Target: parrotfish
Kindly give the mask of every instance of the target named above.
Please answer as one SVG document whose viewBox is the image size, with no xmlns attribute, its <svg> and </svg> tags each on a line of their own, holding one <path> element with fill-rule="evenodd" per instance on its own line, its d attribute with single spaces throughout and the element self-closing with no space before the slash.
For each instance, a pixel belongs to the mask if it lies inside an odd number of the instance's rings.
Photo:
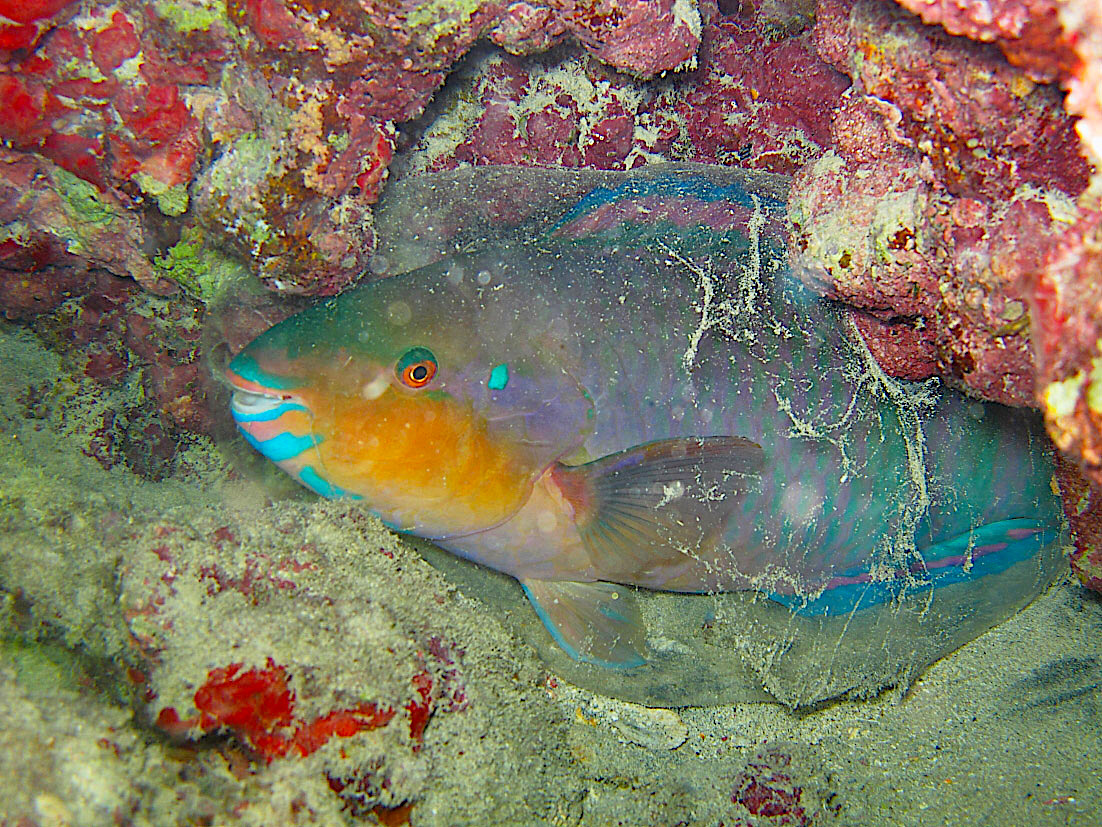
<svg viewBox="0 0 1102 827">
<path fill-rule="evenodd" d="M 646 633 L 634 595 L 636 588 L 692 593 L 752 590 L 802 616 L 840 616 L 889 606 L 901 596 L 979 580 L 1029 559 L 1060 536 L 1063 514 L 1052 486 L 1052 460 L 1035 417 L 927 383 L 904 383 L 884 377 L 843 310 L 805 291 L 786 263 L 784 201 L 736 177 L 728 180 L 676 171 L 624 177 L 591 189 L 511 238 L 356 288 L 315 305 L 264 332 L 233 359 L 224 372 L 233 388 L 232 415 L 248 442 L 287 473 L 321 496 L 354 500 L 395 530 L 428 538 L 443 549 L 517 578 L 553 638 L 576 660 L 617 668 L 637 667 L 647 659 Z"/>
</svg>

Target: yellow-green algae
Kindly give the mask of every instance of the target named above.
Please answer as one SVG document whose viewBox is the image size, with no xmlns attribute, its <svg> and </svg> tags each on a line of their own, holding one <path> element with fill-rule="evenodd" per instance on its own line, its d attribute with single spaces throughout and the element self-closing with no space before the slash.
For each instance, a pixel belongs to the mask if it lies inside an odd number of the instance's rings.
<svg viewBox="0 0 1102 827">
<path fill-rule="evenodd" d="M 430 0 L 412 10 L 406 20 L 411 29 L 424 29 L 428 35 L 430 44 L 454 32 L 462 26 L 467 24 L 474 15 L 483 5 L 482 0 Z"/>
<path fill-rule="evenodd" d="M 187 187 L 182 184 L 170 186 L 158 179 L 145 173 L 139 172 L 134 175 L 134 179 L 143 193 L 154 197 L 157 201 L 159 209 L 164 215 L 174 217 L 182 215 L 187 211 L 189 200 Z"/>
<path fill-rule="evenodd" d="M 108 229 L 120 218 L 115 209 L 101 199 L 95 186 L 88 182 L 59 167 L 55 167 L 50 173 L 54 190 L 61 200 L 62 208 L 68 223 L 59 223 L 50 228 L 51 232 L 65 242 L 68 251 L 78 254 L 95 254 L 88 245 L 96 230 Z"/>
<path fill-rule="evenodd" d="M 171 24 L 180 34 L 187 34 L 191 32 L 208 30 L 214 24 L 221 24 L 230 35 L 237 34 L 237 27 L 233 25 L 228 16 L 224 0 L 155 0 L 153 6 L 157 15 Z"/>
<path fill-rule="evenodd" d="M 1092 357 L 1086 395 L 1089 409 L 1096 414 L 1102 414 L 1102 356 Z M 1102 353 L 1102 338 L 1096 341 L 1096 350 Z"/>
<path fill-rule="evenodd" d="M 245 268 L 239 263 L 207 244 L 203 232 L 197 227 L 187 227 L 182 230 L 180 241 L 168 249 L 164 254 L 155 258 L 153 262 L 158 275 L 179 284 L 188 294 L 205 302 L 209 302 L 219 297 L 228 284 L 237 282 L 247 276 Z"/>
</svg>

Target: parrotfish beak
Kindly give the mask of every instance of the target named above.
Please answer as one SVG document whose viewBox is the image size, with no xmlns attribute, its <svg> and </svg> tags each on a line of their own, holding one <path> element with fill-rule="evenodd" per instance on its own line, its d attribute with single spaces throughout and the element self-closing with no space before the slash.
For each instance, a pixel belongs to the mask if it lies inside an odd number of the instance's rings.
<svg viewBox="0 0 1102 827">
<path fill-rule="evenodd" d="M 224 371 L 224 377 L 232 389 L 231 410 L 234 421 L 248 442 L 259 452 L 273 461 L 281 464 L 316 444 L 312 432 L 312 415 L 308 408 L 293 392 L 288 383 L 264 374 L 248 354 L 243 354 L 231 362 Z"/>
<path fill-rule="evenodd" d="M 298 382 L 264 370 L 247 349 L 230 362 L 223 372 L 223 378 L 232 389 L 231 414 L 239 430 L 250 445 L 306 487 L 325 497 L 347 496 L 348 492 L 338 490 L 323 479 L 320 457 L 316 449 L 320 439 L 314 432 L 314 415 L 302 397 L 295 393 Z"/>
</svg>

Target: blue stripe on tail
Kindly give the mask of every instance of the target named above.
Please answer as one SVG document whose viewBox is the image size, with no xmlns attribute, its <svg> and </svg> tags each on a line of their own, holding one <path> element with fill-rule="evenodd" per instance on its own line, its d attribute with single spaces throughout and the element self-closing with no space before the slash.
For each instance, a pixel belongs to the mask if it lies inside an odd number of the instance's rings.
<svg viewBox="0 0 1102 827">
<path fill-rule="evenodd" d="M 906 593 L 914 593 L 950 585 L 978 580 L 989 575 L 1002 573 L 1014 565 L 1029 559 L 1060 538 L 1061 529 L 1030 518 L 1019 518 L 986 525 L 921 550 L 923 562 L 914 571 L 902 572 L 893 580 L 872 580 L 829 587 L 816 597 L 770 593 L 769 598 L 787 607 L 796 614 L 807 617 L 843 615 L 892 601 Z M 868 572 L 855 569 L 842 574 L 839 579 L 862 576 Z"/>
</svg>

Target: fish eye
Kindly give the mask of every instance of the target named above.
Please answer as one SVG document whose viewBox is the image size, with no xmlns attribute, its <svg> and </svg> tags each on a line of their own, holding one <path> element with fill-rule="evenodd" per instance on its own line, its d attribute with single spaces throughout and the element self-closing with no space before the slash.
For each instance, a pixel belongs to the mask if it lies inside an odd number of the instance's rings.
<svg viewBox="0 0 1102 827">
<path fill-rule="evenodd" d="M 408 387 L 416 389 L 423 387 L 429 383 L 437 371 L 437 362 L 431 351 L 423 347 L 414 347 L 406 352 L 399 360 L 396 366 L 396 373 L 400 381 Z"/>
</svg>

